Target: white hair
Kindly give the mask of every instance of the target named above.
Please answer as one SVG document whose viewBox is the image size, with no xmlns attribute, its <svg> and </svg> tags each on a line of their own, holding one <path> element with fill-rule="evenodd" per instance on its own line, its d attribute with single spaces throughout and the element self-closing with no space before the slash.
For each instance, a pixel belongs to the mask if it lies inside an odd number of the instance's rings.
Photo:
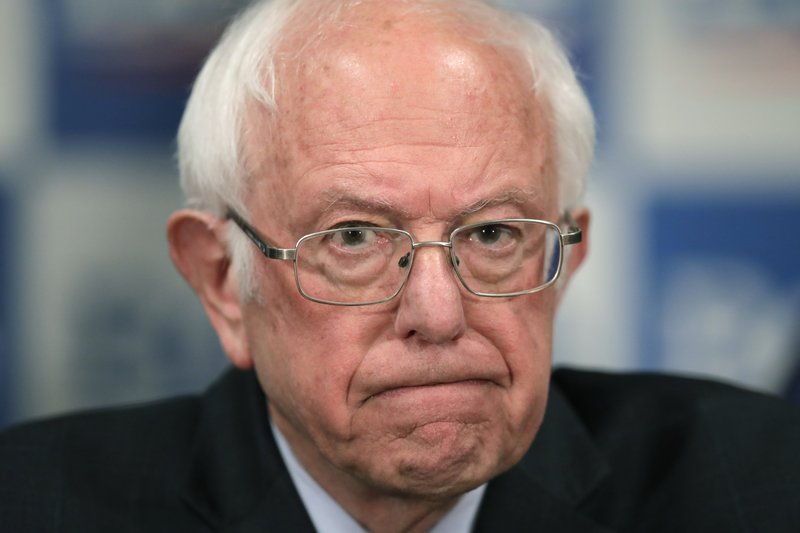
<svg viewBox="0 0 800 533">
<path fill-rule="evenodd" d="M 178 157 L 181 185 L 189 206 L 223 216 L 228 205 L 247 217 L 246 198 L 250 165 L 245 148 L 248 130 L 256 125 L 247 123 L 255 104 L 272 117 L 277 110 L 276 52 L 302 7 L 302 28 L 324 28 L 324 22 L 335 18 L 363 0 L 258 0 L 236 17 L 207 59 L 194 85 L 178 134 Z M 593 113 L 563 48 L 547 28 L 528 15 L 506 13 L 480 0 L 404 0 L 402 5 L 428 13 L 458 16 L 471 27 L 480 28 L 482 36 L 475 38 L 515 52 L 529 65 L 533 81 L 531 96 L 547 106 L 553 137 L 555 170 L 559 185 L 559 205 L 566 208 L 578 202 L 582 195 L 587 174 L 594 154 L 595 130 Z M 228 234 L 230 252 L 243 295 L 253 296 L 252 265 L 255 248 L 232 223 Z M 260 132 L 268 131 L 272 124 L 257 124 Z M 321 37 L 318 31 L 307 36 L 309 42 Z"/>
</svg>

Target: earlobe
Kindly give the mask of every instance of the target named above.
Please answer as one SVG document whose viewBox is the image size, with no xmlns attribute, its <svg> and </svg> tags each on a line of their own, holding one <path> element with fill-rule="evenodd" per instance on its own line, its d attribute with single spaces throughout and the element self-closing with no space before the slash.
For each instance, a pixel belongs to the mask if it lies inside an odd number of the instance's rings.
<svg viewBox="0 0 800 533">
<path fill-rule="evenodd" d="M 240 368 L 248 368 L 252 365 L 242 315 L 242 306 L 239 300 L 238 283 L 231 265 L 225 237 L 225 223 L 209 213 L 188 209 L 184 209 L 173 213 L 168 222 L 167 231 L 171 257 L 174 265 L 198 296 L 209 318 L 219 337 L 224 350 L 234 365 Z"/>
</svg>

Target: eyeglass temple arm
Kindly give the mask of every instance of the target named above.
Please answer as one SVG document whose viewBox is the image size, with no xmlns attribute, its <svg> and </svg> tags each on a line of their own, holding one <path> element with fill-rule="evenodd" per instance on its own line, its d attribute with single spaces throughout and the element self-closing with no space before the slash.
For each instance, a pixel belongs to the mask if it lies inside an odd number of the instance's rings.
<svg viewBox="0 0 800 533">
<path fill-rule="evenodd" d="M 566 233 L 561 233 L 563 245 L 573 245 L 582 242 L 582 230 L 577 225 L 569 212 L 565 211 L 563 218 L 567 225 L 567 229 Z"/>
<path fill-rule="evenodd" d="M 255 245 L 257 246 L 264 256 L 271 259 L 286 260 L 294 260 L 296 255 L 296 249 L 285 249 L 270 246 L 258 233 L 255 229 L 251 226 L 239 215 L 232 208 L 228 208 L 226 212 L 226 218 L 232 220 Z"/>
</svg>

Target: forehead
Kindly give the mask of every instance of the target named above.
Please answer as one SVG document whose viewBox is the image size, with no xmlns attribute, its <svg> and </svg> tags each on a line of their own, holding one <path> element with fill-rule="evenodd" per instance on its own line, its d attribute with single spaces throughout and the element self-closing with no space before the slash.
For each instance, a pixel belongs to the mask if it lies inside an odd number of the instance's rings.
<svg viewBox="0 0 800 533">
<path fill-rule="evenodd" d="M 329 205 L 331 198 L 350 197 L 367 201 L 373 195 L 381 205 L 414 215 L 442 217 L 500 198 L 520 198 L 520 191 L 530 192 L 527 196 L 544 202 L 554 195 L 550 169 L 550 136 L 543 108 L 533 97 L 531 75 L 521 59 L 504 50 L 463 37 L 467 29 L 457 20 L 428 19 L 418 14 L 364 8 L 320 32 L 324 37 L 309 41 L 294 35 L 283 42 L 278 73 L 281 81 L 277 97 L 278 111 L 271 139 L 254 143 L 262 154 L 256 189 L 276 203 L 293 209 L 283 215 L 288 218 Z"/>
</svg>

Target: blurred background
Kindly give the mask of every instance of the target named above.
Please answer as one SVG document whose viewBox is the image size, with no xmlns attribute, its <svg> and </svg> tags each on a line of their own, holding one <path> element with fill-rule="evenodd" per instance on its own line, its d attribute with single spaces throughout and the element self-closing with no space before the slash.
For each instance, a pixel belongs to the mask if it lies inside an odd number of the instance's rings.
<svg viewBox="0 0 800 533">
<path fill-rule="evenodd" d="M 557 328 L 556 364 L 614 369 L 664 370 L 716 377 L 750 387 L 800 399 L 800 1 L 787 0 L 508 0 L 500 3 L 536 14 L 552 25 L 570 49 L 598 115 L 599 146 L 586 200 L 593 210 L 590 259 L 570 288 Z M 228 19 L 246 0 L 0 0 L 0 427 L 16 421 L 85 407 L 139 401 L 203 389 L 227 363 L 196 299 L 170 265 L 164 233 L 166 218 L 181 202 L 173 156 L 175 130 L 194 75 Z"/>
</svg>

